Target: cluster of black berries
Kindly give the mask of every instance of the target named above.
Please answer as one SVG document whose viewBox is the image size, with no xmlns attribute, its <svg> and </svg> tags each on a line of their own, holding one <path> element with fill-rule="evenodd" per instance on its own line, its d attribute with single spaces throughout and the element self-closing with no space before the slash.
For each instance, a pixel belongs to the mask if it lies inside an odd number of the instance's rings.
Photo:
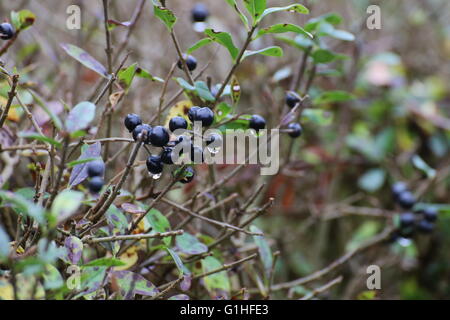
<svg viewBox="0 0 450 320">
<path fill-rule="evenodd" d="M 438 215 L 438 211 L 433 207 L 429 206 L 421 210 L 411 211 L 404 212 L 400 214 L 400 224 L 399 235 L 406 238 L 411 237 L 416 229 L 417 230 L 422 233 L 431 233 L 434 229 Z M 392 187 L 392 192 L 395 202 L 402 208 L 406 210 L 412 210 L 416 202 L 415 198 L 404 182 L 395 182 Z"/>
<path fill-rule="evenodd" d="M 14 30 L 13 26 L 9 23 L 4 22 L 6 23 L 0 23 L 0 39 L 4 40 L 8 40 L 14 37 Z"/>
<path fill-rule="evenodd" d="M 95 193 L 95 194 L 100 192 L 104 184 L 103 175 L 104 177 L 105 169 L 105 165 L 103 161 L 101 160 L 96 160 L 89 162 L 87 165 L 87 172 L 89 179 L 90 177 L 88 185 L 90 192 Z"/>
<path fill-rule="evenodd" d="M 288 91 L 285 97 L 285 101 L 287 105 L 290 109 L 292 109 L 298 105 L 301 101 L 301 99 L 296 93 L 292 91 Z M 290 137 L 295 138 L 302 136 L 303 130 L 302 126 L 298 123 L 290 123 L 288 126 L 288 133 Z"/>
</svg>

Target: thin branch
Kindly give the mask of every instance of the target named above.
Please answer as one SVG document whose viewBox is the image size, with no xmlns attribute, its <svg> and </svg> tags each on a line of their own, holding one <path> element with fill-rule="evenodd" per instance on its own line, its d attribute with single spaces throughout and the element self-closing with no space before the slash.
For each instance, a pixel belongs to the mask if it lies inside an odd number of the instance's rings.
<svg viewBox="0 0 450 320">
<path fill-rule="evenodd" d="M 87 237 L 83 238 L 83 242 L 92 243 L 109 242 L 113 241 L 126 240 L 133 240 L 152 239 L 156 238 L 157 239 L 174 236 L 182 235 L 185 232 L 182 230 L 176 230 L 174 231 L 164 232 L 160 232 L 153 234 L 144 234 L 122 235 L 118 235 L 106 237 L 101 237 L 97 238 Z"/>
<path fill-rule="evenodd" d="M 344 277 L 340 276 L 336 278 L 322 286 L 315 289 L 311 292 L 300 299 L 298 300 L 309 300 L 318 295 L 328 290 L 334 286 L 342 282 L 343 278 Z"/>
<path fill-rule="evenodd" d="M 4 110 L 0 119 L 0 128 L 2 127 L 8 115 L 10 107 L 14 98 L 16 95 L 16 89 L 19 79 L 19 75 L 13 75 L 12 78 L 12 83 L 10 91 L 8 93 L 8 99 Z"/>
</svg>

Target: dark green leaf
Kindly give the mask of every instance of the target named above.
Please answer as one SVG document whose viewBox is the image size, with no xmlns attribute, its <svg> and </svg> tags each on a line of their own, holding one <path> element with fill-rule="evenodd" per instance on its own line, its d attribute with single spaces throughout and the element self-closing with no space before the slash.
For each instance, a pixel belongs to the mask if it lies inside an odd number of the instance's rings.
<svg viewBox="0 0 450 320">
<path fill-rule="evenodd" d="M 248 57 L 257 54 L 259 54 L 267 56 L 272 56 L 279 57 L 283 56 L 283 51 L 280 47 L 276 46 L 272 46 L 266 48 L 254 51 L 248 50 L 246 50 L 242 58 L 242 60 L 243 60 Z"/>
<path fill-rule="evenodd" d="M 207 246 L 202 243 L 194 236 L 186 232 L 185 232 L 181 235 L 176 237 L 176 245 L 177 247 L 182 253 L 194 255 L 195 254 L 199 254 L 207 252 L 208 250 Z"/>
<path fill-rule="evenodd" d="M 236 12 L 239 16 L 241 20 L 248 29 L 248 21 L 247 17 L 243 14 L 237 5 L 236 0 L 226 0 L 226 1 Z"/>
<path fill-rule="evenodd" d="M 321 95 L 314 99 L 313 103 L 316 104 L 323 104 L 330 103 L 343 102 L 351 100 L 353 100 L 355 97 L 351 94 L 347 92 L 343 91 L 335 90 L 337 91 L 328 91 L 321 94 Z"/>
<path fill-rule="evenodd" d="M 169 248 L 166 248 L 169 253 L 174 261 L 180 273 L 180 275 L 189 275 L 191 274 L 190 270 L 186 268 L 178 254 L 174 251 Z"/>
<path fill-rule="evenodd" d="M 214 273 L 208 276 L 204 277 L 204 281 L 206 289 L 208 290 L 213 297 L 225 294 L 228 295 L 231 288 L 230 281 L 225 270 L 220 272 Z M 213 271 L 218 269 L 222 267 L 222 264 L 215 257 L 209 256 L 202 260 L 202 271 L 205 273 Z"/>
<path fill-rule="evenodd" d="M 258 21 L 260 21 L 266 16 L 273 13 L 282 11 L 295 12 L 303 14 L 309 14 L 309 10 L 307 8 L 300 4 L 293 4 L 283 7 L 274 7 L 265 9 L 263 13 L 261 14 L 257 20 Z"/>
<path fill-rule="evenodd" d="M 239 50 L 235 46 L 233 42 L 232 38 L 230 34 L 226 32 L 217 32 L 212 29 L 207 29 L 206 28 L 205 33 L 209 38 L 225 47 L 229 52 L 234 62 L 237 58 L 239 54 Z"/>
<path fill-rule="evenodd" d="M 165 25 L 168 29 L 170 31 L 172 30 L 177 20 L 177 19 L 173 12 L 167 8 L 164 7 L 159 4 L 158 1 L 154 0 L 153 1 L 154 13 L 156 17 L 158 17 Z"/>
<path fill-rule="evenodd" d="M 189 54 L 190 54 L 204 46 L 208 45 L 209 44 L 214 41 L 210 38 L 205 38 L 203 39 L 202 39 L 197 42 L 189 48 L 188 49 L 186 52 Z"/>
<path fill-rule="evenodd" d="M 23 138 L 32 139 L 48 143 L 55 146 L 56 148 L 60 148 L 62 145 L 61 143 L 49 137 L 40 135 L 40 134 L 32 132 L 21 132 L 20 134 L 19 132 L 19 137 Z"/>
<path fill-rule="evenodd" d="M 125 263 L 115 258 L 101 258 L 94 260 L 82 266 L 85 267 L 108 267 L 119 266 L 123 266 L 126 264 Z"/>
<path fill-rule="evenodd" d="M 283 24 L 278 24 L 259 30 L 256 37 L 254 38 L 258 38 L 263 35 L 268 34 L 276 34 L 290 32 L 301 34 L 307 37 L 312 38 L 313 36 L 302 28 L 296 25 L 292 24 L 285 23 Z"/>
<path fill-rule="evenodd" d="M 146 216 L 146 218 L 150 224 L 152 228 L 152 232 L 156 233 L 157 232 L 162 232 L 160 233 L 166 232 L 170 230 L 170 223 L 166 217 L 158 210 L 154 208 L 150 210 Z M 170 245 L 172 237 L 165 237 L 161 240 L 167 245 Z"/>
</svg>

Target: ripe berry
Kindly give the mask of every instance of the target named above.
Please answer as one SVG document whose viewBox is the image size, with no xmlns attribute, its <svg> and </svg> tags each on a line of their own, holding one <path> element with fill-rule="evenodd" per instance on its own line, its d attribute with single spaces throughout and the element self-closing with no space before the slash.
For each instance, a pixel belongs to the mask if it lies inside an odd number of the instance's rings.
<svg viewBox="0 0 450 320">
<path fill-rule="evenodd" d="M 285 97 L 285 101 L 288 107 L 292 109 L 293 108 L 301 101 L 300 97 L 294 92 L 292 91 L 288 91 L 290 92 L 287 92 Z"/>
<path fill-rule="evenodd" d="M 14 37 L 14 29 L 10 23 L 3 23 L 1 24 L 0 25 L 0 38 L 3 40 L 8 40 Z"/>
<path fill-rule="evenodd" d="M 168 132 L 166 128 L 162 126 L 155 126 L 150 134 L 149 140 L 150 139 L 151 144 L 158 147 L 162 147 L 166 145 L 169 141 L 170 137 Z"/>
<path fill-rule="evenodd" d="M 288 133 L 290 137 L 295 138 L 296 138 L 302 135 L 303 130 L 300 124 L 298 123 L 292 123 L 288 125 L 288 129 L 292 130 L 292 131 Z"/>
<path fill-rule="evenodd" d="M 199 108 L 201 109 L 196 110 L 193 117 L 194 121 L 201 121 L 202 125 L 206 127 L 211 125 L 213 123 L 214 119 L 214 114 L 212 110 L 210 108 L 206 107 Z"/>
<path fill-rule="evenodd" d="M 89 162 L 87 165 L 87 172 L 89 177 L 102 177 L 104 173 L 105 169 L 105 165 L 103 161 L 101 160 L 96 160 Z"/>
<path fill-rule="evenodd" d="M 207 137 L 206 140 L 206 145 L 209 145 L 213 143 L 217 146 L 219 146 L 221 145 L 223 140 L 221 135 L 217 133 L 213 133 Z"/>
<path fill-rule="evenodd" d="M 192 145 L 191 149 L 190 158 L 191 156 L 191 161 L 197 164 L 199 163 L 203 163 L 204 161 L 203 151 L 200 147 Z"/>
<path fill-rule="evenodd" d="M 165 147 L 160 156 L 161 158 L 162 163 L 167 164 L 173 164 L 172 156 L 173 154 L 173 148 L 171 147 Z"/>
<path fill-rule="evenodd" d="M 264 118 L 259 115 L 253 115 L 250 120 L 249 125 L 250 128 L 253 129 L 258 132 L 260 130 L 265 128 L 266 124 L 266 122 Z"/>
<path fill-rule="evenodd" d="M 136 142 L 138 139 L 140 134 L 145 130 L 147 133 L 146 137 L 145 137 L 143 142 L 146 144 L 150 143 L 150 139 L 149 138 L 152 131 L 152 127 L 150 125 L 146 124 L 142 124 L 135 127 L 132 133 L 133 138 Z"/>
<path fill-rule="evenodd" d="M 104 184 L 104 180 L 99 176 L 94 176 L 96 177 L 93 177 L 89 180 L 88 187 L 91 193 L 96 193 L 100 192 Z"/>
<path fill-rule="evenodd" d="M 129 132 L 132 132 L 137 126 L 142 124 L 142 121 L 139 115 L 135 114 L 128 114 L 125 118 L 124 123 Z"/>
<path fill-rule="evenodd" d="M 195 122 L 196 116 L 197 111 L 201 108 L 197 106 L 194 106 L 190 108 L 188 112 L 188 117 L 192 123 L 194 120 Z"/>
<path fill-rule="evenodd" d="M 424 218 L 424 219 L 428 221 L 429 222 L 434 222 L 437 220 L 438 216 L 438 212 L 435 208 L 431 207 L 427 207 L 423 210 Z"/>
<path fill-rule="evenodd" d="M 432 232 L 434 228 L 434 224 L 433 223 L 426 220 L 421 220 L 418 224 L 417 226 L 418 230 L 422 233 L 430 233 Z"/>
<path fill-rule="evenodd" d="M 406 183 L 402 182 L 396 182 L 392 185 L 391 190 L 391 191 L 394 197 L 394 199 L 398 199 L 398 197 L 400 194 L 401 193 L 408 190 Z"/>
<path fill-rule="evenodd" d="M 178 129 L 187 129 L 188 125 L 187 121 L 182 117 L 181 116 L 177 116 L 172 118 L 171 118 L 169 122 L 169 128 L 172 132 Z"/>
<path fill-rule="evenodd" d="M 180 182 L 185 184 L 189 183 L 194 179 L 195 175 L 195 171 L 192 167 L 188 167 L 184 170 L 184 174 L 183 178 L 180 179 Z"/>
<path fill-rule="evenodd" d="M 208 8 L 202 3 L 196 3 L 191 12 L 193 22 L 204 22 L 208 18 L 209 14 Z"/>
<path fill-rule="evenodd" d="M 161 157 L 156 155 L 151 155 L 153 156 L 149 156 L 146 161 L 146 165 L 148 170 L 151 174 L 157 174 L 161 173 L 163 169 L 163 165 L 161 159 Z"/>
<path fill-rule="evenodd" d="M 197 61 L 196 58 L 191 55 L 183 55 L 183 58 L 185 61 L 189 71 L 191 71 L 195 70 L 197 65 Z M 179 60 L 177 64 L 178 68 L 182 70 L 183 70 L 183 64 L 181 60 Z"/>
<path fill-rule="evenodd" d="M 400 216 L 400 224 L 401 228 L 405 228 L 414 225 L 415 220 L 415 216 L 414 214 L 410 212 L 405 212 L 407 213 L 402 213 Z"/>
<path fill-rule="evenodd" d="M 416 201 L 416 200 L 413 194 L 409 191 L 403 191 L 398 195 L 398 199 L 397 200 L 400 206 L 405 209 L 409 209 L 413 207 Z"/>
</svg>

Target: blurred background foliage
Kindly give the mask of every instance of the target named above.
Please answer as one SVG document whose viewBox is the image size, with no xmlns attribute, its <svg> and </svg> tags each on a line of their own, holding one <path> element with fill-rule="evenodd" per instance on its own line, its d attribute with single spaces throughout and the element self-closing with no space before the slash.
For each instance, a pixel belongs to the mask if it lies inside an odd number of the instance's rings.
<svg viewBox="0 0 450 320">
<path fill-rule="evenodd" d="M 374 297 L 382 299 L 450 299 L 450 152 L 450 3 L 446 0 L 373 1 L 357 0 L 311 1 L 302 3 L 312 11 L 309 15 L 282 14 L 267 17 L 266 25 L 287 21 L 303 26 L 312 18 L 333 12 L 337 28 L 355 35 L 354 41 L 345 41 L 349 35 L 323 36 L 319 51 L 310 58 L 310 65 L 316 64 L 316 76 L 307 93 L 300 87 L 299 94 L 310 94 L 308 109 L 322 111 L 306 115 L 303 120 L 304 137 L 292 147 L 291 161 L 283 165 L 279 174 L 272 177 L 259 177 L 257 166 L 249 166 L 222 188 L 223 195 L 235 192 L 247 197 L 258 183 L 265 182 L 267 186 L 257 199 L 261 205 L 273 196 L 276 202 L 269 214 L 258 220 L 258 226 L 265 234 L 273 251 L 280 251 L 274 277 L 277 283 L 299 278 L 325 266 L 378 233 L 401 212 L 392 199 L 389 186 L 396 180 L 406 181 L 419 200 L 418 207 L 423 203 L 436 205 L 441 210 L 437 228 L 430 237 L 418 235 L 409 240 L 403 239 L 357 255 L 338 271 L 345 277 L 343 283 L 321 297 L 338 299 L 373 298 L 366 290 L 366 266 L 374 264 L 382 267 L 382 290 L 377 290 Z M 57 112 L 62 110 L 60 99 L 75 104 L 81 97 L 88 99 L 99 79 L 98 75 L 69 58 L 58 46 L 63 42 L 76 44 L 105 64 L 101 6 L 95 1 L 21 1 L 0 2 L 0 20 L 12 10 L 29 9 L 38 17 L 33 27 L 23 33 L 5 57 L 6 66 L 19 69 L 23 81 L 28 81 Z M 271 128 L 278 123 L 285 92 L 307 45 L 303 36 L 263 37 L 253 42 L 253 49 L 273 45 L 281 46 L 285 51 L 282 59 L 257 56 L 243 62 L 236 74 L 242 89 L 240 111 L 263 114 Z M 167 39 L 164 26 L 155 18 L 147 6 L 129 42 L 130 58 L 155 76 L 163 77 L 177 58 L 173 45 Z M 137 79 L 114 117 L 113 136 L 126 136 L 121 121 L 128 112 L 135 112 L 151 118 L 158 104 L 160 84 Z M 237 15 L 221 1 L 206 1 L 212 15 L 207 23 L 215 29 L 231 32 L 238 48 L 247 34 Z M 168 1 L 179 19 L 176 28 L 182 48 L 188 48 L 203 36 L 194 31 L 189 16 L 195 0 Z M 214 61 L 205 73 L 219 83 L 231 66 L 228 51 L 208 45 L 194 53 L 201 65 Z M 138 1 L 112 1 L 111 14 L 117 22 L 129 20 Z M 66 7 L 73 2 L 82 7 L 82 31 L 65 29 Z M 380 5 L 382 27 L 379 31 L 366 28 L 367 7 L 372 4 Z M 275 298 L 298 297 L 312 288 L 297 286 L 288 291 L 275 291 Z M 201 178 L 194 185 L 172 192 L 172 199 L 189 199 Z M 112 30 L 113 43 L 120 43 L 128 29 L 118 26 Z M 16 175 L 9 185 L 12 189 L 28 185 L 27 177 Z M 117 168 L 108 172 L 112 177 L 122 168 L 128 155 L 122 155 L 115 163 Z M 25 115 L 14 105 L 9 120 L 19 122 Z M 290 137 L 282 137 L 282 155 L 286 155 Z M 268 6 L 291 4 L 286 0 L 268 0 Z M 0 86 L 0 96 L 6 98 L 8 86 Z M 168 92 L 177 91 L 176 82 L 170 82 Z M 25 104 L 34 99 L 23 91 Z M 208 169 L 204 167 L 198 176 L 206 178 Z M 27 172 L 25 160 L 19 172 Z M 229 166 L 222 166 L 217 171 L 226 172 Z M 309 66 L 305 77 L 313 70 Z"/>
</svg>

